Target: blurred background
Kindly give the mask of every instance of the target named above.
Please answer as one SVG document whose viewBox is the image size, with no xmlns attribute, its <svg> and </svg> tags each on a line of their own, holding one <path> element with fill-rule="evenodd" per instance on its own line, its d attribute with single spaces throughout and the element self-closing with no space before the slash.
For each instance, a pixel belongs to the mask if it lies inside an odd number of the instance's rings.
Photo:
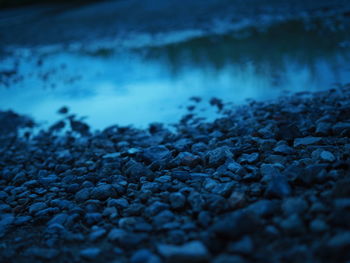
<svg viewBox="0 0 350 263">
<path fill-rule="evenodd" d="M 261 101 L 296 92 L 313 91 L 338 87 L 350 83 L 350 0 L 190 0 L 186 1 L 162 0 L 66 1 L 0 0 L 0 111 L 10 110 L 30 116 L 43 125 L 50 125 L 60 118 L 56 111 L 64 105 L 79 116 L 86 116 L 86 122 L 94 129 L 102 129 L 114 124 L 144 127 L 153 122 L 175 123 L 185 114 L 191 113 L 209 120 L 221 115 L 220 107 L 212 107 L 210 103 L 219 106 L 214 97 L 228 105 L 237 105 L 253 100 Z"/>
</svg>

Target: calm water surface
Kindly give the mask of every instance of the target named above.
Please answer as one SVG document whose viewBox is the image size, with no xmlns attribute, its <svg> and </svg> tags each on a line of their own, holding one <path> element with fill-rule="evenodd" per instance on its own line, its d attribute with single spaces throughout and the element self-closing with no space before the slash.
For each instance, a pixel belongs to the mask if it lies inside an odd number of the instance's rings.
<svg viewBox="0 0 350 263">
<path fill-rule="evenodd" d="M 86 121 L 95 129 L 102 129 L 112 124 L 129 125 L 144 127 L 153 122 L 174 123 L 188 112 L 187 106 L 195 105 L 194 113 L 210 120 L 218 116 L 217 110 L 209 105 L 209 100 L 214 96 L 227 103 L 238 104 L 244 103 L 247 99 L 264 100 L 299 91 L 314 91 L 326 89 L 350 82 L 350 39 L 348 31 L 343 25 L 314 21 L 307 24 L 298 20 L 288 20 L 262 28 L 250 27 L 218 33 L 207 33 L 192 31 L 170 32 L 161 36 L 142 35 L 136 36 L 132 39 L 110 42 L 96 41 L 92 44 L 79 44 L 60 46 L 46 46 L 34 49 L 12 48 L 7 55 L 2 56 L 1 70 L 3 74 L 0 84 L 0 110 L 10 109 L 31 116 L 44 125 L 51 124 L 60 118 L 56 111 L 64 105 L 79 116 L 87 116 Z M 193 96 L 199 96 L 203 100 L 198 103 L 188 100 Z"/>
</svg>

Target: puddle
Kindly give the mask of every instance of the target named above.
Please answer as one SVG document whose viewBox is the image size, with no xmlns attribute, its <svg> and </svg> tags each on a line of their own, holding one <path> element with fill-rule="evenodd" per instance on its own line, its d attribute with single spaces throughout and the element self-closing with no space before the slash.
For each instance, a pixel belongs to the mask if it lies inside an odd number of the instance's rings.
<svg viewBox="0 0 350 263">
<path fill-rule="evenodd" d="M 50 124 L 59 119 L 57 111 L 61 106 L 66 106 L 79 116 L 87 116 L 86 121 L 94 129 L 102 129 L 114 124 L 144 127 L 153 122 L 174 123 L 189 111 L 187 106 L 195 106 L 193 112 L 210 120 L 218 116 L 217 109 L 209 105 L 210 98 L 217 97 L 227 103 L 240 104 L 249 99 L 259 100 L 272 99 L 292 92 L 321 90 L 350 82 L 350 67 L 348 62 L 350 58 L 350 33 L 343 25 L 336 22 L 314 21 L 307 24 L 298 20 L 292 20 L 277 23 L 258 30 L 254 27 L 220 33 L 194 34 L 190 37 L 186 32 L 182 39 L 177 32 L 172 37 L 164 35 L 162 44 L 148 39 L 145 45 L 126 45 L 121 42 L 107 43 L 102 42 L 92 45 L 47 46 L 35 49 L 11 49 L 8 56 L 3 56 L 0 68 L 1 73 L 0 86 L 0 110 L 11 109 L 19 113 L 28 115 L 45 125 Z M 188 99 L 194 96 L 202 98 L 202 102 L 196 103 Z"/>
</svg>

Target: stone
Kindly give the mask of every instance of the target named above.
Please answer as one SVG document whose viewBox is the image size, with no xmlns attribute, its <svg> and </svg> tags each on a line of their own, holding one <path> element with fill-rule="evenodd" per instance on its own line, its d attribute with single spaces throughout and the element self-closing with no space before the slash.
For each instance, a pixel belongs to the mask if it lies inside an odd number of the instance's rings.
<svg viewBox="0 0 350 263">
<path fill-rule="evenodd" d="M 170 206 L 174 209 L 180 209 L 184 207 L 185 206 L 186 198 L 184 195 L 178 192 L 177 192 L 169 195 Z"/>
<path fill-rule="evenodd" d="M 281 124 L 280 124 L 276 132 L 276 139 L 281 140 L 290 141 L 302 135 L 299 129 L 296 124 L 292 123 L 283 123 Z"/>
<path fill-rule="evenodd" d="M 245 192 L 241 190 L 233 190 L 231 194 L 228 198 L 228 205 L 231 209 L 235 209 L 240 208 L 246 205 L 247 201 L 247 196 Z"/>
<path fill-rule="evenodd" d="M 124 198 L 120 198 L 116 199 L 110 199 L 107 201 L 107 205 L 110 207 L 115 207 L 119 209 L 124 209 L 128 207 L 129 206 L 129 202 Z"/>
<path fill-rule="evenodd" d="M 135 180 L 139 180 L 139 178 L 143 176 L 147 176 L 148 177 L 152 175 L 152 173 L 150 169 L 141 163 L 133 160 L 130 160 L 126 165 L 126 167 L 125 174 L 135 181 Z"/>
<path fill-rule="evenodd" d="M 293 214 L 286 218 L 286 219 L 281 221 L 280 226 L 286 233 L 294 235 L 303 234 L 305 231 L 305 227 L 303 222 L 299 215 L 295 214 Z"/>
<path fill-rule="evenodd" d="M 87 213 L 85 216 L 85 220 L 88 225 L 92 225 L 101 221 L 102 219 L 102 215 L 99 213 Z"/>
<path fill-rule="evenodd" d="M 308 206 L 307 202 L 302 198 L 300 197 L 290 197 L 292 198 L 287 198 L 283 200 L 282 204 L 282 208 L 283 212 L 287 215 L 293 214 L 297 214 L 301 215 L 307 212 Z"/>
<path fill-rule="evenodd" d="M 75 200 L 78 202 L 83 202 L 89 199 L 90 199 L 90 189 L 86 188 L 84 188 L 80 190 L 75 194 Z"/>
<path fill-rule="evenodd" d="M 320 137 L 316 137 L 308 136 L 310 137 L 299 138 L 295 139 L 294 142 L 294 147 L 302 147 L 306 146 L 320 143 L 322 140 L 322 138 Z"/>
<path fill-rule="evenodd" d="M 229 254 L 219 254 L 213 261 L 213 263 L 244 263 L 248 262 L 242 256 Z"/>
<path fill-rule="evenodd" d="M 208 151 L 206 157 L 207 155 L 208 165 L 211 167 L 217 167 L 222 164 L 228 159 L 232 159 L 233 155 L 229 148 L 230 147 L 224 146 L 220 147 L 219 147 L 213 150 Z"/>
<path fill-rule="evenodd" d="M 317 124 L 315 133 L 318 135 L 322 136 L 326 136 L 331 134 L 330 133 L 332 129 L 332 124 L 328 122 L 321 122 Z"/>
<path fill-rule="evenodd" d="M 188 152 L 180 152 L 177 156 L 172 162 L 175 166 L 183 166 L 194 167 L 201 163 L 201 159 L 200 157 Z"/>
<path fill-rule="evenodd" d="M 92 232 L 89 235 L 89 240 L 93 242 L 94 242 L 100 239 L 106 234 L 106 230 L 102 228 L 98 228 L 96 229 Z"/>
<path fill-rule="evenodd" d="M 235 253 L 248 255 L 252 253 L 254 249 L 254 244 L 252 238 L 249 236 L 247 235 L 245 236 L 236 242 L 228 244 L 228 251 L 235 254 Z"/>
<path fill-rule="evenodd" d="M 143 155 L 143 156 L 148 162 L 152 162 L 166 159 L 171 157 L 171 152 L 165 146 L 161 145 L 157 146 L 153 146 L 148 148 L 144 150 Z"/>
<path fill-rule="evenodd" d="M 202 211 L 205 205 L 205 200 L 202 195 L 196 192 L 192 193 L 188 196 L 188 201 L 192 208 L 192 209 L 194 212 L 198 212 Z"/>
<path fill-rule="evenodd" d="M 33 256 L 36 258 L 43 260 L 52 260 L 58 256 L 59 255 L 59 251 L 56 249 L 50 248 L 32 247 L 33 248 L 28 248 L 25 252 L 26 255 L 29 256 Z"/>
<path fill-rule="evenodd" d="M 87 248 L 80 251 L 80 256 L 86 259 L 91 260 L 95 260 L 100 256 L 101 252 L 102 252 L 100 248 L 94 247 L 90 247 L 92 248 Z"/>
<path fill-rule="evenodd" d="M 146 249 L 142 249 L 138 250 L 131 256 L 130 263 L 161 263 L 161 259 L 156 255 L 151 252 L 150 250 Z"/>
<path fill-rule="evenodd" d="M 320 233 L 328 231 L 329 227 L 328 226 L 323 220 L 319 219 L 315 219 L 310 222 L 310 230 L 315 233 Z"/>
<path fill-rule="evenodd" d="M 229 205 L 226 199 L 220 195 L 214 194 L 209 194 L 205 195 L 205 200 L 207 209 L 215 214 L 220 213 L 226 211 L 229 207 Z"/>
<path fill-rule="evenodd" d="M 350 179 L 341 179 L 336 182 L 333 188 L 332 193 L 333 196 L 339 198 L 345 198 L 350 197 Z"/>
<path fill-rule="evenodd" d="M 46 203 L 42 202 L 38 202 L 33 204 L 29 207 L 29 213 L 33 215 L 34 214 L 42 210 L 47 208 L 47 207 Z"/>
<path fill-rule="evenodd" d="M 112 153 L 105 154 L 101 157 L 104 159 L 113 159 L 118 158 L 122 155 L 121 154 L 120 152 L 116 152 Z"/>
<path fill-rule="evenodd" d="M 199 224 L 203 227 L 208 227 L 210 224 L 212 220 L 212 218 L 209 212 L 207 211 L 202 211 L 198 214 L 198 218 L 197 220 Z"/>
<path fill-rule="evenodd" d="M 254 213 L 260 217 L 266 217 L 271 216 L 277 212 L 279 211 L 279 205 L 277 202 L 270 200 L 260 200 L 256 202 L 249 205 L 246 209 L 251 212 Z"/>
<path fill-rule="evenodd" d="M 227 165 L 227 169 L 233 172 L 234 173 L 235 173 L 242 169 L 242 167 L 239 163 L 232 161 L 233 162 L 229 162 Z"/>
<path fill-rule="evenodd" d="M 257 153 L 253 153 L 249 154 L 242 154 L 238 161 L 241 163 L 247 163 L 251 164 L 257 162 L 259 159 L 259 154 Z"/>
<path fill-rule="evenodd" d="M 271 178 L 275 176 L 279 176 L 280 174 L 279 170 L 277 169 L 275 165 L 269 164 L 262 164 L 260 168 L 260 172 L 262 176 L 262 182 L 271 180 Z"/>
<path fill-rule="evenodd" d="M 333 133 L 338 136 L 349 136 L 350 134 L 350 122 L 339 122 L 333 126 L 332 129 Z"/>
<path fill-rule="evenodd" d="M 11 214 L 0 214 L 0 238 L 4 236 L 10 229 L 10 228 L 14 222 L 15 221 L 15 217 Z"/>
<path fill-rule="evenodd" d="M 48 225 L 57 224 L 64 225 L 68 218 L 68 214 L 66 213 L 60 213 L 56 215 L 51 219 L 50 220 L 47 224 Z"/>
<path fill-rule="evenodd" d="M 111 229 L 108 235 L 108 239 L 113 242 L 119 241 L 125 238 L 127 234 L 127 232 L 125 230 L 117 228 L 112 228 L 114 229 Z"/>
<path fill-rule="evenodd" d="M 320 158 L 322 161 L 329 162 L 333 162 L 337 159 L 336 158 L 331 152 L 327 151 L 322 151 L 320 154 Z"/>
<path fill-rule="evenodd" d="M 267 197 L 272 197 L 283 198 L 289 196 L 291 193 L 291 189 L 289 184 L 287 180 L 284 176 L 280 175 L 278 176 L 273 176 L 269 182 L 268 183 L 265 194 L 266 194 Z"/>
<path fill-rule="evenodd" d="M 15 224 L 13 225 L 20 226 L 24 225 L 30 222 L 33 218 L 32 216 L 17 216 L 14 221 L 13 223 Z"/>
<path fill-rule="evenodd" d="M 153 217 L 153 222 L 155 226 L 161 226 L 166 223 L 171 222 L 174 218 L 175 217 L 173 213 L 171 211 L 167 210 L 163 210 L 158 214 Z"/>
<path fill-rule="evenodd" d="M 243 235 L 253 233 L 259 230 L 261 226 L 261 222 L 253 212 L 247 211 L 241 209 L 236 211 L 229 214 L 217 221 L 212 225 L 211 230 L 215 235 L 225 239 L 236 239 L 243 236 Z"/>
<path fill-rule="evenodd" d="M 159 254 L 169 263 L 187 262 L 190 263 L 194 262 L 196 263 L 205 262 L 209 262 L 209 253 L 207 249 L 202 242 L 198 241 L 192 241 L 179 246 L 165 244 L 161 244 L 157 245 L 157 249 Z"/>
<path fill-rule="evenodd" d="M 281 145 L 279 145 L 274 148 L 273 149 L 274 152 L 279 154 L 290 155 L 288 154 L 292 154 L 296 151 L 293 148 L 288 146 L 289 145 L 283 144 Z"/>
<path fill-rule="evenodd" d="M 112 198 L 116 197 L 117 196 L 117 192 L 115 190 L 112 186 L 113 185 L 106 184 L 102 184 L 92 189 L 90 195 L 92 199 L 103 200 L 105 200 L 111 197 Z"/>
<path fill-rule="evenodd" d="M 329 247 L 337 250 L 348 249 L 350 248 L 350 233 L 349 231 L 345 231 L 337 234 L 330 238 L 327 244 L 328 246 Z"/>
<path fill-rule="evenodd" d="M 145 209 L 145 213 L 151 217 L 154 216 L 160 212 L 164 210 L 165 210 L 169 209 L 169 205 L 165 203 L 158 201 L 157 201 L 153 203 Z"/>
</svg>

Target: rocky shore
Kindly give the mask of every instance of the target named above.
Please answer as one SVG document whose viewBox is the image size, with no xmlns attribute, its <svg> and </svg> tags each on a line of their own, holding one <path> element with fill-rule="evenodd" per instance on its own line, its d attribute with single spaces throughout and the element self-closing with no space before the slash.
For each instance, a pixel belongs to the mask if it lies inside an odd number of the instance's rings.
<svg viewBox="0 0 350 263">
<path fill-rule="evenodd" d="M 122 262 L 140 263 L 195 262 L 234 263 L 259 262 L 349 262 L 350 256 L 350 84 L 336 89 L 314 93 L 299 93 L 270 102 L 251 102 L 244 106 L 231 107 L 223 106 L 224 116 L 209 124 L 191 115 L 185 116 L 173 132 L 160 124 L 153 124 L 146 130 L 114 126 L 99 132 L 91 132 L 88 125 L 68 116 L 48 129 L 38 133 L 26 132 L 19 133 L 5 117 L 0 116 L 0 262 Z M 11 112 L 13 118 L 20 123 L 21 116 Z M 64 107 L 60 113 L 68 114 Z M 34 125 L 26 119 L 25 124 Z"/>
</svg>

